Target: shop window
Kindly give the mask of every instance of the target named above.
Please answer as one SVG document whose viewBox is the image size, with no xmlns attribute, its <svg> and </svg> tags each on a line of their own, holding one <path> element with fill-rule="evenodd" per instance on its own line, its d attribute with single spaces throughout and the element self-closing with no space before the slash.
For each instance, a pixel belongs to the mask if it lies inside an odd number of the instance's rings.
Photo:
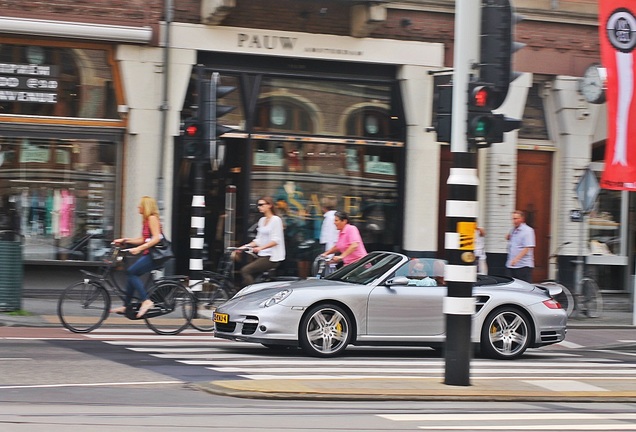
<svg viewBox="0 0 636 432">
<path fill-rule="evenodd" d="M 17 45 L 0 43 L 0 114 L 45 116 L 100 119 L 119 119 L 111 69 L 110 52 L 105 49 L 72 48 L 32 45 Z"/>
<path fill-rule="evenodd" d="M 268 131 L 331 136 L 371 137 L 375 139 L 388 140 L 391 136 L 390 126 L 391 110 L 391 85 L 340 81 L 294 79 L 296 78 L 264 77 L 261 85 L 255 128 L 260 132 Z"/>
<path fill-rule="evenodd" d="M 587 217 L 588 225 L 587 239 L 588 253 L 586 257 L 587 271 L 597 282 L 602 290 L 626 290 L 626 276 L 628 268 L 627 252 L 628 248 L 628 226 L 627 222 L 629 211 L 629 193 L 624 191 L 601 189 L 593 209 Z M 592 162 L 590 166 L 600 182 L 604 163 Z"/>
<path fill-rule="evenodd" d="M 588 219 L 589 225 L 589 246 L 591 254 L 597 256 L 613 256 L 624 255 L 624 249 L 622 245 L 621 227 L 624 193 L 619 191 L 604 189 L 600 189 L 598 197 Z M 600 182 L 601 171 L 594 171 Z"/>
<path fill-rule="evenodd" d="M 26 261 L 60 260 L 101 261 L 108 248 L 108 244 L 114 237 L 117 148 L 116 143 L 85 139 L 47 139 L 23 137 L 19 138 L 7 137 L 0 139 L 0 189 L 2 224 L 0 230 L 10 230 L 21 234 L 24 239 L 24 257 Z"/>
<path fill-rule="evenodd" d="M 391 220 L 399 220 L 398 209 L 398 184 L 396 172 L 402 147 L 335 144 L 314 139 L 303 142 L 287 140 L 255 140 L 251 187 L 251 202 L 255 202 L 261 196 L 273 196 L 277 206 L 277 213 L 285 220 L 285 234 L 287 254 L 284 273 L 306 276 L 308 267 L 320 250 L 319 237 L 323 217 L 322 202 L 326 198 L 336 201 L 337 208 L 350 214 L 352 223 L 360 229 L 367 250 L 394 250 L 400 243 L 397 225 Z M 255 223 L 259 215 L 255 212 L 251 222 Z"/>
</svg>

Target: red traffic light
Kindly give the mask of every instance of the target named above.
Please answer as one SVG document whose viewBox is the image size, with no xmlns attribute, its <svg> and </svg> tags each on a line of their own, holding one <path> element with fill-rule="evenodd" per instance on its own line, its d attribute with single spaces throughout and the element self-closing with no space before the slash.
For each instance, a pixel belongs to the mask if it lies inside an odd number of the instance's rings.
<svg viewBox="0 0 636 432">
<path fill-rule="evenodd" d="M 184 135 L 188 137 L 194 137 L 198 136 L 199 132 L 199 125 L 195 124 L 187 124 L 184 129 Z"/>
<path fill-rule="evenodd" d="M 471 92 L 471 100 L 468 102 L 473 106 L 479 108 L 486 109 L 490 108 L 493 104 L 493 99 L 494 95 L 491 88 L 484 86 L 475 86 Z"/>
<path fill-rule="evenodd" d="M 489 93 L 487 89 L 483 87 L 476 89 L 474 96 L 474 101 L 476 106 L 481 107 L 487 107 L 488 105 L 489 97 Z"/>
</svg>

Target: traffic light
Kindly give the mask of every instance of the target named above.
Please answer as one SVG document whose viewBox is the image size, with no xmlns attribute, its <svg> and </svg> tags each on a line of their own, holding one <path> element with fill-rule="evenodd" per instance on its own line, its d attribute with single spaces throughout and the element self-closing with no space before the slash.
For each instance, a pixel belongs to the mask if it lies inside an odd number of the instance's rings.
<svg viewBox="0 0 636 432">
<path fill-rule="evenodd" d="M 493 137 L 491 136 L 493 132 L 495 124 L 495 114 L 492 113 L 492 109 L 496 96 L 493 87 L 488 84 L 480 83 L 469 83 L 468 105 L 467 128 L 467 136 L 469 141 L 478 145 L 482 145 L 489 142 Z"/>
<path fill-rule="evenodd" d="M 235 129 L 219 123 L 219 118 L 233 111 L 237 107 L 233 106 L 220 104 L 219 100 L 237 89 L 233 86 L 221 86 L 219 73 L 213 72 L 210 81 L 204 81 L 204 93 L 205 100 L 203 106 L 203 113 L 206 120 L 205 125 L 205 140 L 208 144 L 208 155 L 214 168 L 222 157 L 217 140 L 222 135 Z"/>
<path fill-rule="evenodd" d="M 452 102 L 453 88 L 452 84 L 438 84 L 436 87 L 435 101 L 436 113 L 436 121 L 434 127 L 437 134 L 437 141 L 440 142 L 450 143 L 452 132 Z"/>
<path fill-rule="evenodd" d="M 204 156 L 204 143 L 202 129 L 201 125 L 197 119 L 189 118 L 184 121 L 182 132 L 182 139 L 183 157 L 185 158 L 192 159 L 199 158 Z"/>
<path fill-rule="evenodd" d="M 519 128 L 521 124 L 520 120 L 512 119 L 500 114 L 496 114 L 491 111 L 499 105 L 498 93 L 490 83 L 473 82 L 469 84 L 468 105 L 467 128 L 467 135 L 468 141 L 478 147 L 487 147 L 494 143 L 499 143 L 503 142 L 503 134 Z"/>
<path fill-rule="evenodd" d="M 512 70 L 512 57 L 514 53 L 526 45 L 513 41 L 513 37 L 515 24 L 524 18 L 514 13 L 510 0 L 482 0 L 480 70 L 479 78 L 481 82 L 491 83 L 496 94 L 493 98 L 493 109 L 498 108 L 504 101 L 508 92 L 509 85 L 519 74 Z"/>
</svg>

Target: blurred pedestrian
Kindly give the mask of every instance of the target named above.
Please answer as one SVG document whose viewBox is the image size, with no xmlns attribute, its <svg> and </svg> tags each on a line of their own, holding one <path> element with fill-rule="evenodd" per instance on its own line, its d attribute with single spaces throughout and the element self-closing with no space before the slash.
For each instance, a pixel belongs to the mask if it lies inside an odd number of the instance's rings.
<svg viewBox="0 0 636 432">
<path fill-rule="evenodd" d="M 513 228 L 506 237 L 508 241 L 508 255 L 506 265 L 510 276 L 528 282 L 532 282 L 532 273 L 534 266 L 534 249 L 536 245 L 534 229 L 529 226 L 525 223 L 525 212 L 516 209 L 512 214 Z"/>
<path fill-rule="evenodd" d="M 475 233 L 475 250 L 474 252 L 477 259 L 477 273 L 481 275 L 487 275 L 488 273 L 487 258 L 485 250 L 485 239 L 486 233 L 484 228 L 477 226 Z"/>
</svg>

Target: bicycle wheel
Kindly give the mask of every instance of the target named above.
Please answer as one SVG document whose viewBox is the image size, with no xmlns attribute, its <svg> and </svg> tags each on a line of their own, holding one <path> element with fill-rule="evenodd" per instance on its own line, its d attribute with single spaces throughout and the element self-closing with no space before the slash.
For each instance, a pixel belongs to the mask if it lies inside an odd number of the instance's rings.
<svg viewBox="0 0 636 432">
<path fill-rule="evenodd" d="M 581 280 L 581 295 L 582 311 L 585 311 L 586 315 L 591 318 L 597 318 L 601 316 L 603 312 L 603 307 L 602 296 L 599 288 L 597 284 L 593 279 L 586 277 Z"/>
<path fill-rule="evenodd" d="M 233 287 L 230 281 L 224 281 L 212 280 L 207 283 L 202 284 L 203 291 L 194 291 L 197 307 L 194 315 L 190 323 L 193 328 L 203 332 L 209 332 L 214 330 L 213 314 L 217 307 L 231 298 L 231 292 L 233 292 Z M 192 287 L 193 291 L 196 288 Z"/>
<path fill-rule="evenodd" d="M 169 281 L 157 283 L 149 291 L 149 298 L 155 305 L 143 316 L 147 326 L 157 334 L 166 335 L 171 335 L 178 334 L 189 325 L 194 313 L 195 307 L 195 300 L 188 289 L 179 283 Z"/>
<path fill-rule="evenodd" d="M 572 314 L 575 307 L 575 303 L 574 298 L 569 289 L 565 286 L 556 282 L 552 281 L 545 281 L 539 285 L 546 286 L 559 286 L 562 290 L 562 292 L 554 297 L 559 303 L 566 312 L 569 318 Z"/>
<path fill-rule="evenodd" d="M 57 308 L 57 314 L 63 326 L 69 330 L 76 333 L 87 333 L 99 327 L 106 318 L 110 309 L 110 297 L 106 289 L 95 282 L 90 281 L 88 282 L 79 282 L 65 289 L 62 293 L 58 301 Z"/>
</svg>

